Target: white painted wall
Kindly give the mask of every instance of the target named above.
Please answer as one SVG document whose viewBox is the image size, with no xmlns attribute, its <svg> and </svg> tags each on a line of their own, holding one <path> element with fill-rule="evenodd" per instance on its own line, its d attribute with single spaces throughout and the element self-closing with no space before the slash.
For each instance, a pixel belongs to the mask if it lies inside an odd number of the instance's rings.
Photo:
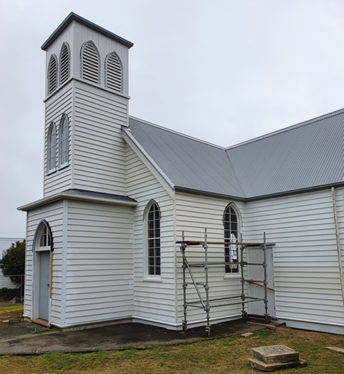
<svg viewBox="0 0 344 374">
<path fill-rule="evenodd" d="M 68 222 L 65 227 L 67 238 L 63 268 L 65 279 L 65 312 L 62 325 L 67 326 L 126 318 L 131 318 L 133 309 L 133 254 L 132 250 L 133 240 L 132 226 L 133 216 L 133 208 L 122 206 L 74 201 L 68 201 Z"/>
<path fill-rule="evenodd" d="M 54 248 L 53 259 L 52 296 L 50 310 L 51 319 L 50 322 L 59 326 L 61 317 L 62 297 L 63 280 L 62 275 L 63 241 L 63 202 L 56 202 L 43 207 L 34 209 L 27 213 L 27 232 L 26 253 L 25 290 L 24 313 L 24 317 L 35 318 L 35 316 L 33 316 L 35 305 L 33 305 L 35 297 L 33 289 L 34 281 L 34 260 L 33 241 L 36 230 L 41 220 L 45 219 L 49 224 L 52 231 Z"/>
<path fill-rule="evenodd" d="M 277 243 L 274 249 L 274 274 L 275 282 L 276 314 L 279 319 L 286 320 L 290 326 L 306 328 L 309 322 L 315 324 L 344 326 L 344 307 L 339 272 L 332 204 L 331 189 L 321 191 L 247 203 L 245 218 L 245 234 L 247 239 L 254 241 L 259 240 L 261 233 L 266 231 L 268 241 Z M 339 188 L 336 194 L 336 201 L 341 240 L 343 244 L 343 188 Z M 296 325 L 297 321 L 302 323 Z"/>
<path fill-rule="evenodd" d="M 65 86 L 57 93 L 46 102 L 45 121 L 44 145 L 45 143 L 44 152 L 44 197 L 47 197 L 70 188 L 72 188 L 72 169 L 71 165 L 72 161 L 72 138 L 71 140 L 73 120 L 72 103 L 73 86 L 70 84 Z M 69 122 L 69 162 L 67 167 L 59 168 L 58 151 L 60 121 L 62 114 L 67 114 Z M 54 122 L 56 127 L 56 141 L 57 145 L 56 150 L 56 171 L 47 173 L 47 136 L 51 122 Z"/>
<path fill-rule="evenodd" d="M 82 189 L 107 193 L 126 195 L 125 157 L 125 144 L 121 134 L 121 126 L 127 126 L 127 99 L 120 96 L 101 89 L 90 86 L 81 82 L 75 81 L 74 109 L 73 150 L 73 177 L 72 188 Z"/>
<path fill-rule="evenodd" d="M 173 328 L 176 324 L 175 307 L 175 257 L 174 214 L 174 205 L 173 200 L 168 192 L 162 186 L 155 175 L 147 168 L 135 152 L 128 146 L 127 151 L 127 194 L 139 202 L 134 214 L 134 303 L 133 318 L 142 322 L 152 322 L 156 324 L 162 324 Z M 146 260 L 147 256 L 146 249 L 144 211 L 147 205 L 153 199 L 159 204 L 161 215 L 161 277 L 153 277 L 147 275 L 147 267 Z"/>
<path fill-rule="evenodd" d="M 176 197 L 176 236 L 177 240 L 182 240 L 182 232 L 184 229 L 185 240 L 204 240 L 204 230 L 207 229 L 208 237 L 209 241 L 224 241 L 223 213 L 228 204 L 233 201 L 225 199 L 216 198 L 177 192 Z M 209 245 L 208 254 L 209 261 L 218 262 L 222 262 L 223 265 L 209 267 L 209 274 L 210 298 L 221 298 L 241 295 L 241 281 L 240 274 L 225 274 L 224 257 L 224 245 Z M 212 308 L 210 314 L 211 322 L 234 318 L 241 315 L 241 305 L 237 304 L 223 307 Z M 177 272 L 178 276 L 177 287 L 177 320 L 180 325 L 183 318 L 183 298 L 182 275 L 182 257 L 178 246 L 176 246 L 177 256 Z M 204 251 L 202 246 L 189 246 L 186 251 L 187 257 L 189 262 L 204 262 Z M 206 313 L 201 309 L 188 307 L 188 324 L 204 324 Z M 187 288 L 187 297 L 188 301 L 194 301 L 198 300 L 197 294 L 189 276 L 186 277 L 189 284 Z M 205 273 L 203 268 L 193 268 L 192 270 L 197 282 L 205 282 Z M 244 204 L 236 202 L 235 204 L 244 218 Z M 205 297 L 204 287 L 200 286 L 201 294 Z M 233 303 L 241 300 L 236 299 Z"/>
</svg>

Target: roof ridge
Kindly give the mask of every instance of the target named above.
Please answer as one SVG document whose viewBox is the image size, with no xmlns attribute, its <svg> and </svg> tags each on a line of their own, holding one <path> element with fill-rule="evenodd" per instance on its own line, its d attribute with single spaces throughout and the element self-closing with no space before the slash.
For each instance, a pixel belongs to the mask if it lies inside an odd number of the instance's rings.
<svg viewBox="0 0 344 374">
<path fill-rule="evenodd" d="M 331 112 L 305 121 L 300 122 L 296 124 L 265 134 L 249 140 L 245 141 L 239 143 L 225 148 L 225 151 L 239 147 L 248 144 L 264 139 L 286 132 L 290 131 L 294 129 L 298 128 L 314 123 L 318 122 L 324 119 L 336 116 L 344 113 L 344 108 L 342 108 L 342 109 Z"/>
<path fill-rule="evenodd" d="M 171 133 L 177 135 L 202 143 L 211 146 L 218 148 L 222 150 L 226 151 L 226 148 L 216 144 L 208 142 L 204 140 L 188 135 L 182 133 L 175 130 L 173 130 L 153 123 L 130 115 L 129 118 L 130 119 L 136 120 L 143 123 L 160 129 Z M 130 128 L 130 123 L 129 125 L 129 130 Z"/>
</svg>

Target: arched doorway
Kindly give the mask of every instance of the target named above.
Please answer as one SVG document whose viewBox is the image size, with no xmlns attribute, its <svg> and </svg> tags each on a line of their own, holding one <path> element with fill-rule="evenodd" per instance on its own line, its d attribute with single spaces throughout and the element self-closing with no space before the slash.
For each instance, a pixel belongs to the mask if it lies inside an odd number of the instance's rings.
<svg viewBox="0 0 344 374">
<path fill-rule="evenodd" d="M 38 226 L 35 235 L 33 248 L 35 261 L 34 262 L 34 288 L 33 293 L 34 295 L 32 320 L 36 319 L 49 322 L 50 293 L 51 281 L 51 259 L 53 248 L 53 240 L 50 227 L 47 221 L 43 220 Z"/>
</svg>

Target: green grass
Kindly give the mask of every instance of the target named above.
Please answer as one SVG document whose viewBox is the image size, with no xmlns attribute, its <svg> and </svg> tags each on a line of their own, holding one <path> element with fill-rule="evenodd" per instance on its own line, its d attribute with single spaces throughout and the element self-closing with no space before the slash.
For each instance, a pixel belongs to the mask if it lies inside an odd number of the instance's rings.
<svg viewBox="0 0 344 374">
<path fill-rule="evenodd" d="M 308 361 L 308 366 L 301 369 L 292 369 L 284 370 L 282 374 L 344 374 L 344 356 L 327 350 L 326 346 L 335 346 L 344 348 L 344 336 L 325 334 L 280 328 L 272 330 L 262 330 L 255 332 L 249 339 L 237 336 L 213 340 L 207 340 L 188 345 L 168 346 L 160 346 L 143 350 L 130 349 L 122 351 L 103 351 L 86 354 L 46 354 L 41 356 L 28 358 L 16 357 L 0 357 L 0 374 L 61 373 L 98 373 L 107 374 L 111 373 L 136 374 L 170 374 L 174 373 L 197 374 L 209 373 L 216 374 L 251 374 L 259 372 L 247 366 L 247 360 L 251 355 L 251 348 L 260 346 L 282 344 L 294 349 L 300 353 L 300 358 Z"/>
<path fill-rule="evenodd" d="M 15 311 L 22 311 L 23 309 L 23 304 L 14 304 L 4 303 L 0 303 L 0 314 L 4 314 Z"/>
</svg>

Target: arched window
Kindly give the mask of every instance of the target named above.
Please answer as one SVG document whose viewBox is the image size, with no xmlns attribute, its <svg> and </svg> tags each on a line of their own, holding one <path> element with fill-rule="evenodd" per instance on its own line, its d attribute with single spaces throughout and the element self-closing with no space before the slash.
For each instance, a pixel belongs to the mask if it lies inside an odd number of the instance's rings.
<svg viewBox="0 0 344 374">
<path fill-rule="evenodd" d="M 68 163 L 69 139 L 69 133 L 68 118 L 66 114 L 63 114 L 60 121 L 59 132 L 59 166 L 63 166 Z"/>
<path fill-rule="evenodd" d="M 238 273 L 239 270 L 238 265 L 238 245 L 237 245 L 239 233 L 239 226 L 238 217 L 236 212 L 230 204 L 226 208 L 224 212 L 223 222 L 224 226 L 224 241 L 227 243 L 234 243 L 232 244 L 225 244 L 225 273 Z"/>
<path fill-rule="evenodd" d="M 57 88 L 57 74 L 58 70 L 57 69 L 57 58 L 55 54 L 52 54 L 50 58 L 48 68 L 48 95 L 49 95 L 54 92 Z"/>
<path fill-rule="evenodd" d="M 48 132 L 47 139 L 47 170 L 48 172 L 53 171 L 55 170 L 56 164 L 56 131 L 55 124 L 52 122 L 50 125 Z"/>
<path fill-rule="evenodd" d="M 47 221 L 46 220 L 42 220 L 38 225 L 35 233 L 33 242 L 34 244 L 32 250 L 35 251 L 52 251 L 54 250 L 53 245 L 53 238 L 51 229 Z"/>
<path fill-rule="evenodd" d="M 68 43 L 64 42 L 61 48 L 60 55 L 60 65 L 59 63 L 60 71 L 60 84 L 64 83 L 69 79 L 70 75 L 70 51 Z"/>
<path fill-rule="evenodd" d="M 147 213 L 147 230 L 148 268 L 148 275 L 161 275 L 161 260 L 160 223 L 161 218 L 159 206 L 156 202 L 152 202 Z"/>
<path fill-rule="evenodd" d="M 118 56 L 114 51 L 107 56 L 105 63 L 105 81 L 106 79 L 105 86 L 108 88 L 118 92 L 122 92 L 122 65 L 120 60 Z"/>
<path fill-rule="evenodd" d="M 81 75 L 83 79 L 94 83 L 99 84 L 100 80 L 100 75 L 99 70 L 100 60 L 98 51 L 96 47 L 92 41 L 89 41 L 82 46 L 81 53 Z"/>
</svg>

